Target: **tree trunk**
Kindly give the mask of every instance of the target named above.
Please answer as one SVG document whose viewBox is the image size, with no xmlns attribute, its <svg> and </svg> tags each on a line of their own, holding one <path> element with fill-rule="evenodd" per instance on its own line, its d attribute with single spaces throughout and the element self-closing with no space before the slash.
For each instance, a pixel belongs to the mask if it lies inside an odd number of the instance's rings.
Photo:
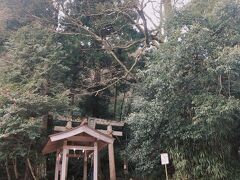
<svg viewBox="0 0 240 180">
<path fill-rule="evenodd" d="M 159 13 L 160 17 L 159 30 L 159 39 L 162 41 L 160 42 L 164 42 L 164 29 L 163 24 L 164 24 L 163 9 L 163 0 L 160 0 L 160 6 Z"/>
<path fill-rule="evenodd" d="M 117 86 L 116 84 L 115 88 L 115 92 L 114 103 L 114 107 L 113 118 L 116 119 L 116 115 L 117 103 L 117 89 L 118 91 Z"/>
<path fill-rule="evenodd" d="M 124 159 L 124 173 L 125 177 L 127 177 L 129 173 L 128 168 L 128 161 L 126 157 Z"/>
<path fill-rule="evenodd" d="M 47 132 L 47 134 L 49 134 L 48 130 L 49 131 L 48 127 L 49 129 L 49 112 L 46 112 L 46 113 L 42 115 L 42 119 L 41 124 L 43 131 Z M 47 79 L 46 78 L 42 85 L 41 95 L 45 96 L 49 94 L 49 80 Z M 39 166 L 42 168 L 42 172 L 46 172 L 47 171 L 48 163 L 47 165 L 47 160 L 45 160 L 45 161 L 38 165 Z M 48 66 L 46 63 L 44 66 L 45 70 L 46 68 L 47 70 Z M 43 176 L 46 174 L 41 175 Z"/>
<path fill-rule="evenodd" d="M 14 169 L 15 178 L 18 179 L 19 177 L 19 175 L 17 167 L 17 157 L 14 157 L 16 158 L 12 160 L 13 165 Z"/>
<path fill-rule="evenodd" d="M 171 0 L 163 0 L 164 6 L 164 10 L 165 14 L 164 12 L 165 16 L 165 19 L 169 17 L 172 13 L 173 8 L 172 10 L 172 4 Z"/>
<path fill-rule="evenodd" d="M 35 175 L 30 161 L 28 157 L 27 159 L 27 163 L 32 176 L 34 180 L 38 180 L 37 179 Z"/>
<path fill-rule="evenodd" d="M 6 169 L 7 177 L 8 180 L 11 180 L 11 177 L 9 169 L 8 160 L 7 158 L 5 164 Z"/>
<path fill-rule="evenodd" d="M 29 170 L 27 162 L 25 164 L 25 169 L 24 180 L 29 180 Z"/>
<path fill-rule="evenodd" d="M 47 130 L 48 126 L 48 113 L 46 113 L 46 114 L 42 116 L 42 128 L 43 130 Z"/>
<path fill-rule="evenodd" d="M 164 42 L 166 37 L 165 35 L 166 33 L 165 22 L 172 13 L 173 9 L 172 5 L 172 1 L 170 0 L 160 0 L 160 6 L 159 13 L 160 17 L 159 32 L 159 40 L 160 38 L 161 42 Z"/>
<path fill-rule="evenodd" d="M 126 93 L 124 91 L 124 93 L 121 105 L 120 112 L 120 121 L 122 121 L 123 111 L 124 104 L 125 100 Z"/>
<path fill-rule="evenodd" d="M 40 161 L 39 163 L 35 164 L 35 168 L 34 166 L 36 177 L 40 179 L 40 178 L 44 178 L 46 175 L 46 158 L 44 157 L 41 158 L 41 156 L 40 158 L 36 152 L 36 159 L 39 159 Z"/>
</svg>

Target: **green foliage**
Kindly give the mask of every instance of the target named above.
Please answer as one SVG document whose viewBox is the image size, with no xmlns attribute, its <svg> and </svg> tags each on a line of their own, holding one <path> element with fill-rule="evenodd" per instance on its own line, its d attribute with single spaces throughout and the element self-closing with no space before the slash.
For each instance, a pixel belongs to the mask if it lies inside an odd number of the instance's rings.
<svg viewBox="0 0 240 180">
<path fill-rule="evenodd" d="M 53 34 L 49 33 L 38 24 L 34 24 L 19 28 L 16 32 L 12 33 L 10 37 L 6 40 L 4 53 L 8 55 L 3 58 L 4 66 L 0 71 L 1 75 L 0 112 L 0 149 L 1 147 L 0 161 L 4 161 L 7 159 L 21 158 L 25 160 L 27 157 L 32 160 L 36 166 L 38 162 L 43 162 L 42 156 L 39 156 L 47 134 L 43 128 L 44 121 L 42 117 L 47 115 L 49 112 L 65 114 L 69 112 L 69 99 L 65 92 L 68 88 L 66 75 L 70 70 L 65 61 L 65 52 L 62 45 L 56 41 L 57 37 Z"/>
<path fill-rule="evenodd" d="M 37 162 L 43 160 L 42 156 L 40 152 L 48 134 L 45 132 L 46 122 L 46 115 L 50 116 L 49 121 L 51 124 L 51 115 L 58 114 L 78 116 L 92 116 L 106 118 L 113 118 L 116 114 L 122 117 L 122 112 L 112 112 L 115 111 L 122 111 L 124 101 L 121 96 L 121 103 L 116 102 L 118 108 L 114 106 L 114 99 L 119 100 L 118 96 L 129 90 L 124 87 L 125 81 L 116 85 L 117 92 L 114 87 L 98 93 L 98 95 L 89 93 L 105 87 L 123 74 L 123 70 L 113 58 L 110 54 L 103 50 L 102 44 L 95 39 L 85 31 L 76 27 L 70 18 L 83 21 L 84 25 L 92 28 L 94 33 L 101 37 L 101 30 L 111 23 L 116 17 L 116 22 L 114 22 L 114 33 L 108 34 L 110 42 L 116 45 L 126 45 L 124 43 L 139 39 L 143 36 L 135 30 L 126 18 L 115 13 L 111 15 L 94 15 L 98 9 L 105 10 L 111 8 L 111 12 L 119 8 L 111 2 L 100 2 L 96 1 L 90 6 L 83 0 L 79 6 L 80 1 L 72 1 L 74 6 L 70 8 L 73 14 L 69 13 L 69 18 L 63 19 L 58 21 L 56 17 L 57 13 L 52 10 L 52 4 L 48 4 L 49 1 L 27 0 L 19 1 L 12 0 L 8 1 L 3 0 L 3 8 L 9 10 L 10 14 L 3 18 L 1 31 L 0 58 L 1 67 L 0 72 L 1 76 L 0 80 L 1 84 L 0 89 L 0 163 L 7 159 L 12 160 L 16 158 L 22 158 L 24 164 L 18 164 L 20 169 L 26 169 L 26 165 L 25 161 L 28 157 L 33 164 L 34 171 L 39 168 Z M 134 45 L 128 50 L 114 49 L 114 51 L 123 62 L 127 65 L 131 65 L 133 61 L 128 61 L 128 54 L 135 51 L 138 45 Z M 64 27 L 65 31 L 55 31 L 60 24 Z M 48 133 L 51 132 L 52 124 L 47 129 Z M 93 17 L 89 18 L 87 13 L 93 13 Z M 23 176 L 24 172 L 20 171 L 20 176 Z M 73 13 L 82 14 L 77 16 Z M 17 6 L 18 10 L 14 11 Z"/>
<path fill-rule="evenodd" d="M 1 123 L 1 130 L 0 128 L 1 136 L 0 134 L 1 142 L 0 144 L 1 148 L 1 153 L 0 158 L 1 160 L 5 160 L 7 158 L 13 158 L 18 156 L 23 157 L 29 156 L 29 154 L 37 150 L 31 147 L 33 146 L 33 145 L 37 147 L 37 146 L 41 145 L 37 143 L 41 143 L 40 139 L 41 135 L 40 123 L 40 119 L 38 119 L 38 120 L 34 118 L 30 119 L 23 119 L 20 117 L 13 116 L 11 117 L 6 117 L 2 118 Z"/>
<path fill-rule="evenodd" d="M 62 45 L 56 42 L 56 37 L 45 30 L 41 29 L 37 25 L 33 26 L 29 25 L 19 29 L 16 33 L 16 35 L 11 38 L 8 44 L 8 49 L 10 54 L 13 59 L 9 61 L 13 63 L 6 72 L 6 77 L 10 82 L 19 83 L 23 85 L 27 85 L 26 88 L 38 92 L 42 91 L 44 84 L 51 84 L 50 86 L 57 88 L 62 88 L 65 74 L 70 69 L 63 63 L 66 59 L 62 46 Z M 56 92 L 52 88 L 53 93 Z"/>
<path fill-rule="evenodd" d="M 236 2 L 224 1 L 216 3 L 205 1 L 198 1 L 198 6 L 209 7 L 208 13 L 202 13 L 201 8 L 196 12 L 195 4 L 190 5 L 187 9 L 177 13 L 168 23 L 168 41 L 162 45 L 160 49 L 153 53 L 151 62 L 147 63 L 145 70 L 139 71 L 138 75 L 141 81 L 136 87 L 136 94 L 133 103 L 132 113 L 128 119 L 131 129 L 131 140 L 129 144 L 129 152 L 132 152 L 130 157 L 136 164 L 137 170 L 143 174 L 149 174 L 157 172 L 161 169 L 160 160 L 160 152 L 168 152 L 173 160 L 176 170 L 175 179 L 231 179 L 236 180 L 239 176 L 239 164 L 238 150 L 239 146 L 240 108 L 239 84 L 240 80 L 239 52 L 240 34 L 239 30 L 240 4 Z"/>
</svg>

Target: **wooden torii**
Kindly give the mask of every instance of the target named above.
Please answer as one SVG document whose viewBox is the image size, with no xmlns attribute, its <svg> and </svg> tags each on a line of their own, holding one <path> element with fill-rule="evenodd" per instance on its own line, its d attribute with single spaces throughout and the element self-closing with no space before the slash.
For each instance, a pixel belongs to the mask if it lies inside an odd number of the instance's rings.
<svg viewBox="0 0 240 180">
<path fill-rule="evenodd" d="M 55 180 L 59 180 L 58 179 L 59 170 L 61 173 L 61 180 L 65 180 L 67 172 L 66 168 L 68 164 L 68 157 L 74 157 L 73 155 L 69 154 L 69 150 L 70 148 L 76 150 L 81 150 L 85 152 L 84 156 L 84 173 L 83 180 L 87 180 L 87 154 L 86 152 L 92 152 L 89 150 L 94 150 L 94 170 L 94 180 L 97 180 L 97 175 L 98 173 L 95 166 L 97 166 L 96 158 L 98 153 L 96 153 L 108 144 L 109 164 L 110 180 L 116 180 L 115 158 L 114 155 L 114 144 L 109 141 L 104 141 L 104 139 L 102 139 L 98 142 L 102 142 L 100 144 L 100 149 L 97 145 L 100 143 L 94 144 L 94 147 L 86 147 L 82 146 L 74 147 L 69 147 L 68 146 L 66 141 L 62 142 L 64 144 L 62 149 L 64 150 L 64 147 L 67 147 L 67 150 L 62 152 L 64 158 L 64 154 L 66 156 L 66 160 L 62 157 L 62 162 L 64 162 L 64 166 L 65 168 L 63 173 L 63 165 L 62 163 L 62 168 L 59 168 L 59 163 L 60 161 L 58 157 L 61 152 L 60 150 L 57 151 L 56 162 L 55 176 Z M 87 127 L 93 130 L 95 130 L 95 136 L 91 137 L 92 139 L 84 137 L 80 138 L 79 133 L 77 138 L 72 136 L 70 140 L 78 141 L 79 142 L 84 141 L 89 143 L 95 139 L 95 141 L 99 139 L 97 136 L 102 137 L 103 134 L 109 138 L 113 138 L 113 136 L 122 136 L 122 131 L 114 131 L 112 127 L 115 126 L 119 127 L 123 127 L 124 126 L 124 122 L 114 121 L 104 120 L 106 119 L 95 118 L 89 117 L 91 118 L 83 118 L 81 124 L 78 128 L 83 126 L 84 124 L 85 130 Z M 66 120 L 68 121 L 66 126 L 65 127 L 59 126 L 55 126 L 54 129 L 55 132 L 60 132 L 61 136 L 62 137 L 66 137 L 65 136 L 61 134 L 72 134 L 71 132 L 77 128 L 72 128 L 72 122 L 78 122 L 80 121 L 75 121 L 70 118 L 68 118 L 58 117 L 59 120 Z M 96 129 L 97 124 L 98 125 L 102 125 L 101 126 L 106 128 L 104 129 Z M 50 137 L 50 141 L 54 136 L 59 136 L 59 133 L 51 135 Z M 43 154 L 46 149 L 51 146 L 47 144 L 44 149 Z M 88 129 L 88 131 L 92 132 L 92 131 Z M 89 132 L 85 132 L 86 134 Z M 50 152 L 48 149 L 48 153 Z M 52 142 L 47 142 L 50 143 Z"/>
</svg>

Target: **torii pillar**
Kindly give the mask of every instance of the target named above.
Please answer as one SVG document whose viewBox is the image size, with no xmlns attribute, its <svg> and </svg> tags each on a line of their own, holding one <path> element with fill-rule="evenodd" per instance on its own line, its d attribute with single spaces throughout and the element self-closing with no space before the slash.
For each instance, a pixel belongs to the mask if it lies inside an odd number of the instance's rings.
<svg viewBox="0 0 240 180">
<path fill-rule="evenodd" d="M 110 176 L 110 180 L 116 180 L 116 176 L 115 163 L 114 151 L 114 147 L 113 143 L 109 143 L 111 144 L 108 144 L 108 148 L 109 160 L 109 166 Z M 112 126 L 110 125 L 107 126 L 107 131 L 108 131 L 110 136 L 112 136 Z"/>
<path fill-rule="evenodd" d="M 94 142 L 94 161 L 93 176 L 93 180 L 98 180 L 98 143 L 96 142 Z"/>
<path fill-rule="evenodd" d="M 55 179 L 53 180 L 58 180 L 59 178 L 59 174 L 61 170 L 60 164 L 61 166 L 60 162 L 61 156 L 61 151 L 59 150 L 57 150 L 56 155 L 55 171 Z"/>
<path fill-rule="evenodd" d="M 61 172 L 61 177 L 60 175 L 61 179 L 61 180 L 65 180 L 67 176 L 68 161 L 67 154 L 69 151 L 67 149 L 66 150 L 64 146 L 67 146 L 67 141 L 64 142 L 63 151 L 62 159 Z"/>
<path fill-rule="evenodd" d="M 87 180 L 87 162 L 88 164 L 87 160 L 88 162 L 87 151 L 84 152 L 84 157 L 83 162 L 84 160 L 83 165 L 83 180 Z"/>
</svg>

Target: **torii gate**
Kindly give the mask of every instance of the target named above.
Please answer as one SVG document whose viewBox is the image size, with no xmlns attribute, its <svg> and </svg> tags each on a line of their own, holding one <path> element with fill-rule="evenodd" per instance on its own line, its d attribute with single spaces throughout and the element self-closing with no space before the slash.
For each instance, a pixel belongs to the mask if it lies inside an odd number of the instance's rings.
<svg viewBox="0 0 240 180">
<path fill-rule="evenodd" d="M 102 119 L 96 118 L 92 118 L 84 119 L 79 127 L 75 128 L 72 128 L 72 123 L 73 121 L 68 118 L 68 122 L 66 126 L 67 127 L 55 126 L 53 130 L 60 132 L 56 134 L 51 135 L 48 142 L 44 148 L 43 153 L 45 154 L 56 151 L 57 152 L 56 157 L 55 180 L 59 180 L 58 179 L 59 172 L 61 172 L 61 176 L 60 180 L 65 180 L 67 173 L 68 157 L 75 157 L 71 154 L 69 154 L 69 149 L 76 150 L 80 150 L 84 151 L 84 173 L 83 180 L 87 180 L 87 154 L 94 150 L 94 180 L 97 180 L 98 176 L 97 167 L 97 163 L 98 151 L 107 145 L 108 145 L 109 161 L 110 180 L 116 180 L 116 175 L 115 164 L 113 139 L 112 136 L 122 136 L 122 131 L 113 131 L 111 126 L 124 126 L 124 122 L 113 121 L 109 121 Z M 95 130 L 97 123 L 103 126 L 107 126 L 107 130 Z M 63 153 L 62 162 L 61 168 L 59 168 L 60 158 L 59 153 Z M 78 143 L 78 146 L 69 146 L 67 142 L 74 143 Z M 89 146 L 83 146 L 87 144 L 92 144 Z M 81 134 L 85 134 L 84 136 Z"/>
</svg>

